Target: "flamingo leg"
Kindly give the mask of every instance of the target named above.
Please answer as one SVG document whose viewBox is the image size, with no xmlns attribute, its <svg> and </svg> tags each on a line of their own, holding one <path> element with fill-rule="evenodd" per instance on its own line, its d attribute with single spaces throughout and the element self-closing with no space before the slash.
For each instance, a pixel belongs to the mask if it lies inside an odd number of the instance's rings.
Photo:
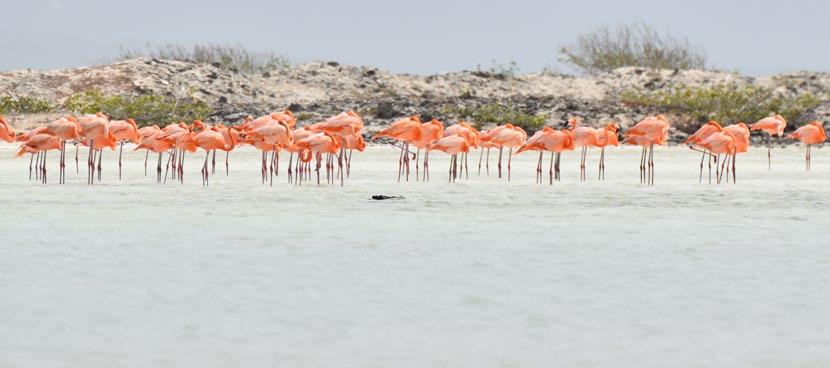
<svg viewBox="0 0 830 368">
<path fill-rule="evenodd" d="M 601 147 L 601 153 L 600 157 L 598 170 L 599 172 L 598 176 L 598 180 L 604 180 L 604 155 L 605 147 Z"/>
<path fill-rule="evenodd" d="M 452 183 L 452 174 L 453 160 L 454 156 L 453 154 L 450 158 L 448 172 L 448 183 Z"/>
<path fill-rule="evenodd" d="M 147 166 L 149 155 L 149 149 L 147 149 L 146 152 L 145 157 L 144 170 L 144 174 L 146 177 L 147 173 Z"/>
<path fill-rule="evenodd" d="M 481 172 L 482 163 L 482 159 L 484 154 L 484 149 L 483 146 L 480 150 L 480 156 L 478 166 L 478 176 L 480 176 Z"/>
<path fill-rule="evenodd" d="M 406 179 L 407 183 L 409 181 L 410 171 L 410 158 L 408 153 L 409 143 L 407 143 L 403 146 L 405 147 L 404 152 L 405 161 L 406 173 Z"/>
<path fill-rule="evenodd" d="M 268 167 L 268 171 L 270 176 L 269 182 L 271 186 L 273 185 L 274 163 L 274 151 L 271 151 L 271 155 L 270 158 L 267 158 L 267 154 L 266 152 L 266 157 L 269 161 Z"/>
<path fill-rule="evenodd" d="M 583 146 L 581 149 L 580 154 L 580 167 L 579 165 L 580 171 L 580 181 L 585 181 L 585 161 L 586 151 L 587 147 Z"/>
<path fill-rule="evenodd" d="M 122 140 L 119 145 L 118 167 L 118 179 L 122 181 L 122 160 L 123 146 L 124 142 Z"/>
<path fill-rule="evenodd" d="M 430 149 L 428 148 L 425 149 L 424 160 L 424 177 L 425 181 L 429 181 L 429 163 L 428 165 Z"/>
<path fill-rule="evenodd" d="M 733 184 L 736 184 L 736 163 L 735 165 L 737 154 L 736 150 L 734 150 L 732 156 L 732 170 Z"/>
<path fill-rule="evenodd" d="M 771 147 L 772 149 L 771 140 L 771 134 L 769 135 L 768 136 L 767 144 L 768 148 L 768 171 L 771 171 Z"/>
<path fill-rule="evenodd" d="M 288 183 L 292 183 L 292 177 L 293 173 L 292 170 L 293 158 L 293 154 L 291 151 L 289 155 L 288 174 Z"/>
<path fill-rule="evenodd" d="M 640 181 L 641 183 L 645 183 L 645 172 L 646 152 L 647 148 L 643 145 L 642 152 L 640 162 Z"/>
<path fill-rule="evenodd" d="M 542 167 L 543 151 L 539 151 L 539 158 L 537 162 L 536 173 L 536 184 L 540 184 L 542 180 Z"/>
<path fill-rule="evenodd" d="M 561 152 L 557 152 L 554 166 L 555 174 L 555 180 L 557 181 L 561 181 L 561 173 L 560 168 L 561 156 Z"/>
<path fill-rule="evenodd" d="M 61 143 L 60 164 L 59 169 L 60 167 L 59 176 L 59 184 L 64 184 L 65 182 L 65 153 L 66 141 L 62 139 Z"/>
<path fill-rule="evenodd" d="M 401 154 L 399 158 L 398 156 L 398 183 L 402 182 L 401 181 L 401 175 L 403 172 L 403 161 L 404 151 L 405 150 L 401 149 Z"/>
<path fill-rule="evenodd" d="M 711 186 L 712 183 L 712 162 L 714 158 L 714 157 L 710 152 L 708 159 L 708 174 L 709 176 L 708 181 Z M 704 155 L 705 153 L 707 151 L 704 151 Z"/>
<path fill-rule="evenodd" d="M 501 163 L 502 161 L 502 157 L 503 147 L 500 147 L 499 153 L 498 170 L 498 176 L 500 180 L 502 177 L 502 170 L 501 172 L 502 167 Z"/>
<path fill-rule="evenodd" d="M 485 161 L 486 169 L 486 173 L 489 177 L 489 157 L 490 149 L 488 146 L 486 156 L 486 163 Z"/>
<path fill-rule="evenodd" d="M 351 158 L 353 150 L 351 149 L 350 148 L 346 164 L 346 174 L 347 178 L 350 177 L 350 174 Z"/>
<path fill-rule="evenodd" d="M 158 156 L 157 175 L 157 183 L 161 183 L 161 172 L 162 154 L 160 151 Z"/>
<path fill-rule="evenodd" d="M 212 157 L 212 163 L 211 174 L 215 174 L 216 160 L 216 150 L 213 150 Z"/>
<path fill-rule="evenodd" d="M 321 166 L 321 154 L 319 153 L 318 152 L 316 156 L 317 160 L 316 166 L 317 180 L 317 184 L 319 187 L 320 183 L 320 175 L 319 171 Z"/>
<path fill-rule="evenodd" d="M 75 146 L 76 150 L 75 154 L 76 172 L 76 174 L 79 174 L 79 153 L 78 155 L 79 149 L 79 145 L 76 141 Z"/>
<path fill-rule="evenodd" d="M 169 171 L 171 167 L 174 154 L 173 152 L 168 152 L 169 156 L 168 157 L 167 164 L 166 162 L 165 167 L 164 181 L 166 184 L 168 174 L 168 170 Z"/>
<path fill-rule="evenodd" d="M 226 167 L 226 176 L 229 176 L 229 152 L 231 151 L 226 151 L 225 165 Z"/>
<path fill-rule="evenodd" d="M 469 154 L 470 153 L 466 152 L 464 154 L 464 165 L 465 175 L 465 179 L 469 179 L 468 159 Z"/>
<path fill-rule="evenodd" d="M 208 164 L 211 151 L 207 150 L 206 149 L 206 154 L 202 169 L 202 174 L 203 178 L 202 182 L 203 186 L 208 186 L 209 184 L 209 171 Z"/>
<path fill-rule="evenodd" d="M 183 174 L 183 165 L 186 153 L 186 150 L 182 149 L 181 152 L 179 161 L 178 174 L 179 179 L 182 184 L 184 183 Z"/>
<path fill-rule="evenodd" d="M 650 143 L 649 154 L 649 185 L 653 185 L 654 183 L 654 168 L 653 155 L 654 143 Z"/>
<path fill-rule="evenodd" d="M 102 167 L 101 162 L 102 164 L 103 149 L 99 149 L 98 153 L 97 172 L 98 176 L 97 178 L 100 183 L 102 179 Z"/>
<path fill-rule="evenodd" d="M 550 158 L 549 173 L 549 185 L 552 185 L 553 183 L 553 176 L 554 158 L 555 154 L 552 150 L 551 152 Z"/>
<path fill-rule="evenodd" d="M 420 152 L 420 148 L 419 146 L 416 150 L 415 158 L 416 168 L 416 181 L 420 181 L 419 172 L 419 162 Z"/>
<path fill-rule="evenodd" d="M 42 174 L 41 172 L 42 183 L 45 184 L 47 183 L 46 168 L 46 159 L 47 151 L 43 150 L 43 157 L 41 161 L 41 168 Z"/>
<path fill-rule="evenodd" d="M 93 149 L 94 139 L 90 139 L 88 159 L 88 184 L 93 186 L 94 182 L 94 158 Z"/>
<path fill-rule="evenodd" d="M 30 155 L 29 175 L 29 179 L 31 182 L 32 178 L 32 168 L 34 160 L 35 155 L 36 154 L 32 153 Z"/>
<path fill-rule="evenodd" d="M 170 156 L 168 162 L 169 168 L 171 171 L 171 179 L 174 180 L 178 180 L 176 175 L 178 170 L 177 171 L 178 166 L 177 162 L 178 156 L 178 149 L 176 148 L 171 148 L 171 151 L 169 152 Z M 165 183 L 166 181 L 166 174 L 165 176 Z M 167 167 L 166 170 L 168 169 Z"/>
<path fill-rule="evenodd" d="M 511 177 L 511 169 L 512 151 L 512 147 L 509 148 L 508 167 L 508 182 L 510 181 Z"/>
<path fill-rule="evenodd" d="M 346 156 L 346 152 L 345 147 L 341 147 L 340 153 L 337 158 L 338 162 L 338 173 L 340 178 L 340 182 L 341 186 L 344 186 L 345 181 L 346 171 L 348 170 L 347 166 L 345 168 L 344 166 L 344 160 Z M 347 162 L 346 160 L 345 165 L 348 165 L 348 160 Z"/>
</svg>

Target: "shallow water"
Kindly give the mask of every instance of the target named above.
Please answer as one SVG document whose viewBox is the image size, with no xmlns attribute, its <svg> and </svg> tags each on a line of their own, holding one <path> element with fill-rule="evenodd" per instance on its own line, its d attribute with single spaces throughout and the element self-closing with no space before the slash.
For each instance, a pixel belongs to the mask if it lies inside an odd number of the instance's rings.
<svg viewBox="0 0 830 368">
<path fill-rule="evenodd" d="M 738 185 L 698 184 L 699 155 L 682 148 L 657 148 L 655 187 L 638 185 L 638 149 L 613 149 L 607 152 L 607 181 L 596 181 L 596 151 L 589 155 L 589 182 L 578 183 L 577 153 L 562 155 L 563 181 L 552 186 L 534 184 L 535 154 L 514 156 L 512 182 L 496 179 L 492 154 L 489 177 L 473 175 L 452 185 L 446 183 L 447 156 L 433 153 L 431 182 L 396 183 L 397 153 L 389 146 L 374 147 L 355 157 L 347 186 L 288 185 L 282 172 L 272 187 L 260 185 L 258 153 L 248 150 L 231 153 L 230 176 L 225 175 L 221 154 L 210 188 L 200 186 L 201 154 L 186 159 L 186 184 L 156 184 L 154 174 L 143 176 L 143 153 L 125 152 L 125 180 L 115 179 L 113 153 L 105 153 L 104 184 L 85 187 L 85 171 L 74 174 L 74 161 L 68 163 L 68 185 L 29 183 L 27 158 L 9 159 L 15 147 L 0 144 L 0 217 L 3 227 L 0 243 L 0 367 L 328 366 L 825 366 L 830 364 L 830 251 L 826 234 L 830 221 L 825 203 L 830 193 L 830 151 L 814 149 L 813 171 L 804 172 L 803 151 L 797 147 L 773 150 L 773 170 L 768 173 L 765 149 L 755 149 L 738 160 Z M 403 195 L 403 200 L 371 201 L 372 194 Z M 57 180 L 56 154 L 50 154 L 49 178 Z M 470 155 L 470 167 L 475 175 L 478 155 Z"/>
</svg>

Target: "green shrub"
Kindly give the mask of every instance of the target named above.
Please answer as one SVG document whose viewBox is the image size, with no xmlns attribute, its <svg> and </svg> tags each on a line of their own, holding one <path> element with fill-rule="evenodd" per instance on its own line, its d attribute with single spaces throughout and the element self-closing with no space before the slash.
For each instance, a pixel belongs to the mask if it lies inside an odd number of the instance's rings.
<svg viewBox="0 0 830 368">
<path fill-rule="evenodd" d="M 120 119 L 133 118 L 141 125 L 182 121 L 188 122 L 197 119 L 203 119 L 211 112 L 211 108 L 200 100 L 191 98 L 183 99 L 178 99 L 171 96 L 148 94 L 134 96 L 128 95 L 105 96 L 95 90 L 73 95 L 65 100 L 62 107 L 72 113 L 90 113 L 101 112 L 113 119 Z"/>
<path fill-rule="evenodd" d="M 797 121 L 803 114 L 817 108 L 821 99 L 808 93 L 802 94 L 795 97 L 784 97 L 767 88 L 749 85 L 740 86 L 729 84 L 720 84 L 710 87 L 696 87 L 682 86 L 671 88 L 667 88 L 649 93 L 630 91 L 621 94 L 621 102 L 631 106 L 640 106 L 664 112 L 670 112 L 689 117 L 698 122 L 713 120 L 725 123 L 742 122 L 754 122 L 773 113 L 779 113 L 789 121 Z"/>
<path fill-rule="evenodd" d="M 43 113 L 51 111 L 53 107 L 49 103 L 48 101 L 27 97 L 14 97 L 6 95 L 7 96 L 0 96 L 0 114 L 17 113 Z"/>
<path fill-rule="evenodd" d="M 620 24 L 613 28 L 606 26 L 599 27 L 588 33 L 579 36 L 575 43 L 561 46 L 559 51 L 561 55 L 560 60 L 588 74 L 594 74 L 610 71 L 617 68 L 631 66 L 665 69 L 692 69 L 705 67 L 706 61 L 705 54 L 699 49 L 691 45 L 688 40 L 684 38 L 665 34 L 661 35 L 657 30 L 643 23 L 634 23 L 630 24 Z"/>
<path fill-rule="evenodd" d="M 250 50 L 240 45 L 196 44 L 190 47 L 179 44 L 168 44 L 155 46 L 148 44 L 141 48 L 122 48 L 118 58 L 124 60 L 142 57 L 194 62 L 198 63 L 211 64 L 224 69 L 246 73 L 264 72 L 289 67 L 290 63 L 287 57 L 270 52 L 258 52 Z"/>
<path fill-rule="evenodd" d="M 491 103 L 486 105 L 474 107 L 466 107 L 450 111 L 462 118 L 470 119 L 475 123 L 476 127 L 480 129 L 482 123 L 490 123 L 501 124 L 509 122 L 522 128 L 529 132 L 533 132 L 542 128 L 546 119 L 545 115 L 534 115 L 523 113 L 512 106 L 498 103 Z"/>
<path fill-rule="evenodd" d="M 516 61 L 512 61 L 505 63 L 497 62 L 496 60 L 492 60 L 490 65 L 487 69 L 482 69 L 480 65 L 477 67 L 476 74 L 480 76 L 492 76 L 501 79 L 514 78 L 518 75 L 519 71 Z"/>
</svg>

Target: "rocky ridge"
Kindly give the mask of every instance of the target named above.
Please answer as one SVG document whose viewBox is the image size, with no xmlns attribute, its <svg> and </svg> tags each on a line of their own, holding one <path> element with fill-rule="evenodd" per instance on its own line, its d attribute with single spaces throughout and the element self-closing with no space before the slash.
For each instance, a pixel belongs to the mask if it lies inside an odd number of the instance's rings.
<svg viewBox="0 0 830 368">
<path fill-rule="evenodd" d="M 341 65 L 335 62 L 314 62 L 259 74 L 241 74 L 211 65 L 169 60 L 133 59 L 107 65 L 58 70 L 19 70 L 0 73 L 0 93 L 31 97 L 58 103 L 78 92 L 96 90 L 106 94 L 138 94 L 147 93 L 193 97 L 208 103 L 215 112 L 207 120 L 235 123 L 248 114 L 255 115 L 290 107 L 302 121 L 312 122 L 348 109 L 362 113 L 370 131 L 402 116 L 418 114 L 425 118 L 435 117 L 452 121 L 452 109 L 483 105 L 494 102 L 507 103 L 525 113 L 546 115 L 551 125 L 573 116 L 579 117 L 587 124 L 597 124 L 614 119 L 624 127 L 653 112 L 621 104 L 618 97 L 623 91 L 651 91 L 673 85 L 706 86 L 727 83 L 768 87 L 779 93 L 794 95 L 807 92 L 820 96 L 830 95 L 830 73 L 800 72 L 752 78 L 729 72 L 705 70 L 650 70 L 639 68 L 622 68 L 599 76 L 587 77 L 542 73 L 513 76 L 477 71 L 469 71 L 426 75 L 394 74 L 374 67 Z M 23 127 L 48 121 L 50 116 L 11 116 L 12 124 Z M 830 122 L 830 102 L 825 100 L 814 112 L 817 119 Z"/>
</svg>

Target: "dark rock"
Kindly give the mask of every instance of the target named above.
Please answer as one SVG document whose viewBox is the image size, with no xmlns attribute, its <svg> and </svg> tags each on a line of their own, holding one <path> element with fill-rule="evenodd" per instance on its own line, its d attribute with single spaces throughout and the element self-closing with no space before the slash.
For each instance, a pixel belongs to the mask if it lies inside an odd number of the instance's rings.
<svg viewBox="0 0 830 368">
<path fill-rule="evenodd" d="M 388 119 L 396 117 L 401 115 L 401 113 L 395 109 L 395 107 L 392 103 L 388 102 L 379 102 L 375 108 L 375 117 L 383 119 Z"/>
<path fill-rule="evenodd" d="M 373 195 L 372 194 L 371 199 L 375 200 L 379 200 L 398 199 L 404 199 L 404 197 L 402 196 L 395 196 L 377 195 Z"/>
</svg>

